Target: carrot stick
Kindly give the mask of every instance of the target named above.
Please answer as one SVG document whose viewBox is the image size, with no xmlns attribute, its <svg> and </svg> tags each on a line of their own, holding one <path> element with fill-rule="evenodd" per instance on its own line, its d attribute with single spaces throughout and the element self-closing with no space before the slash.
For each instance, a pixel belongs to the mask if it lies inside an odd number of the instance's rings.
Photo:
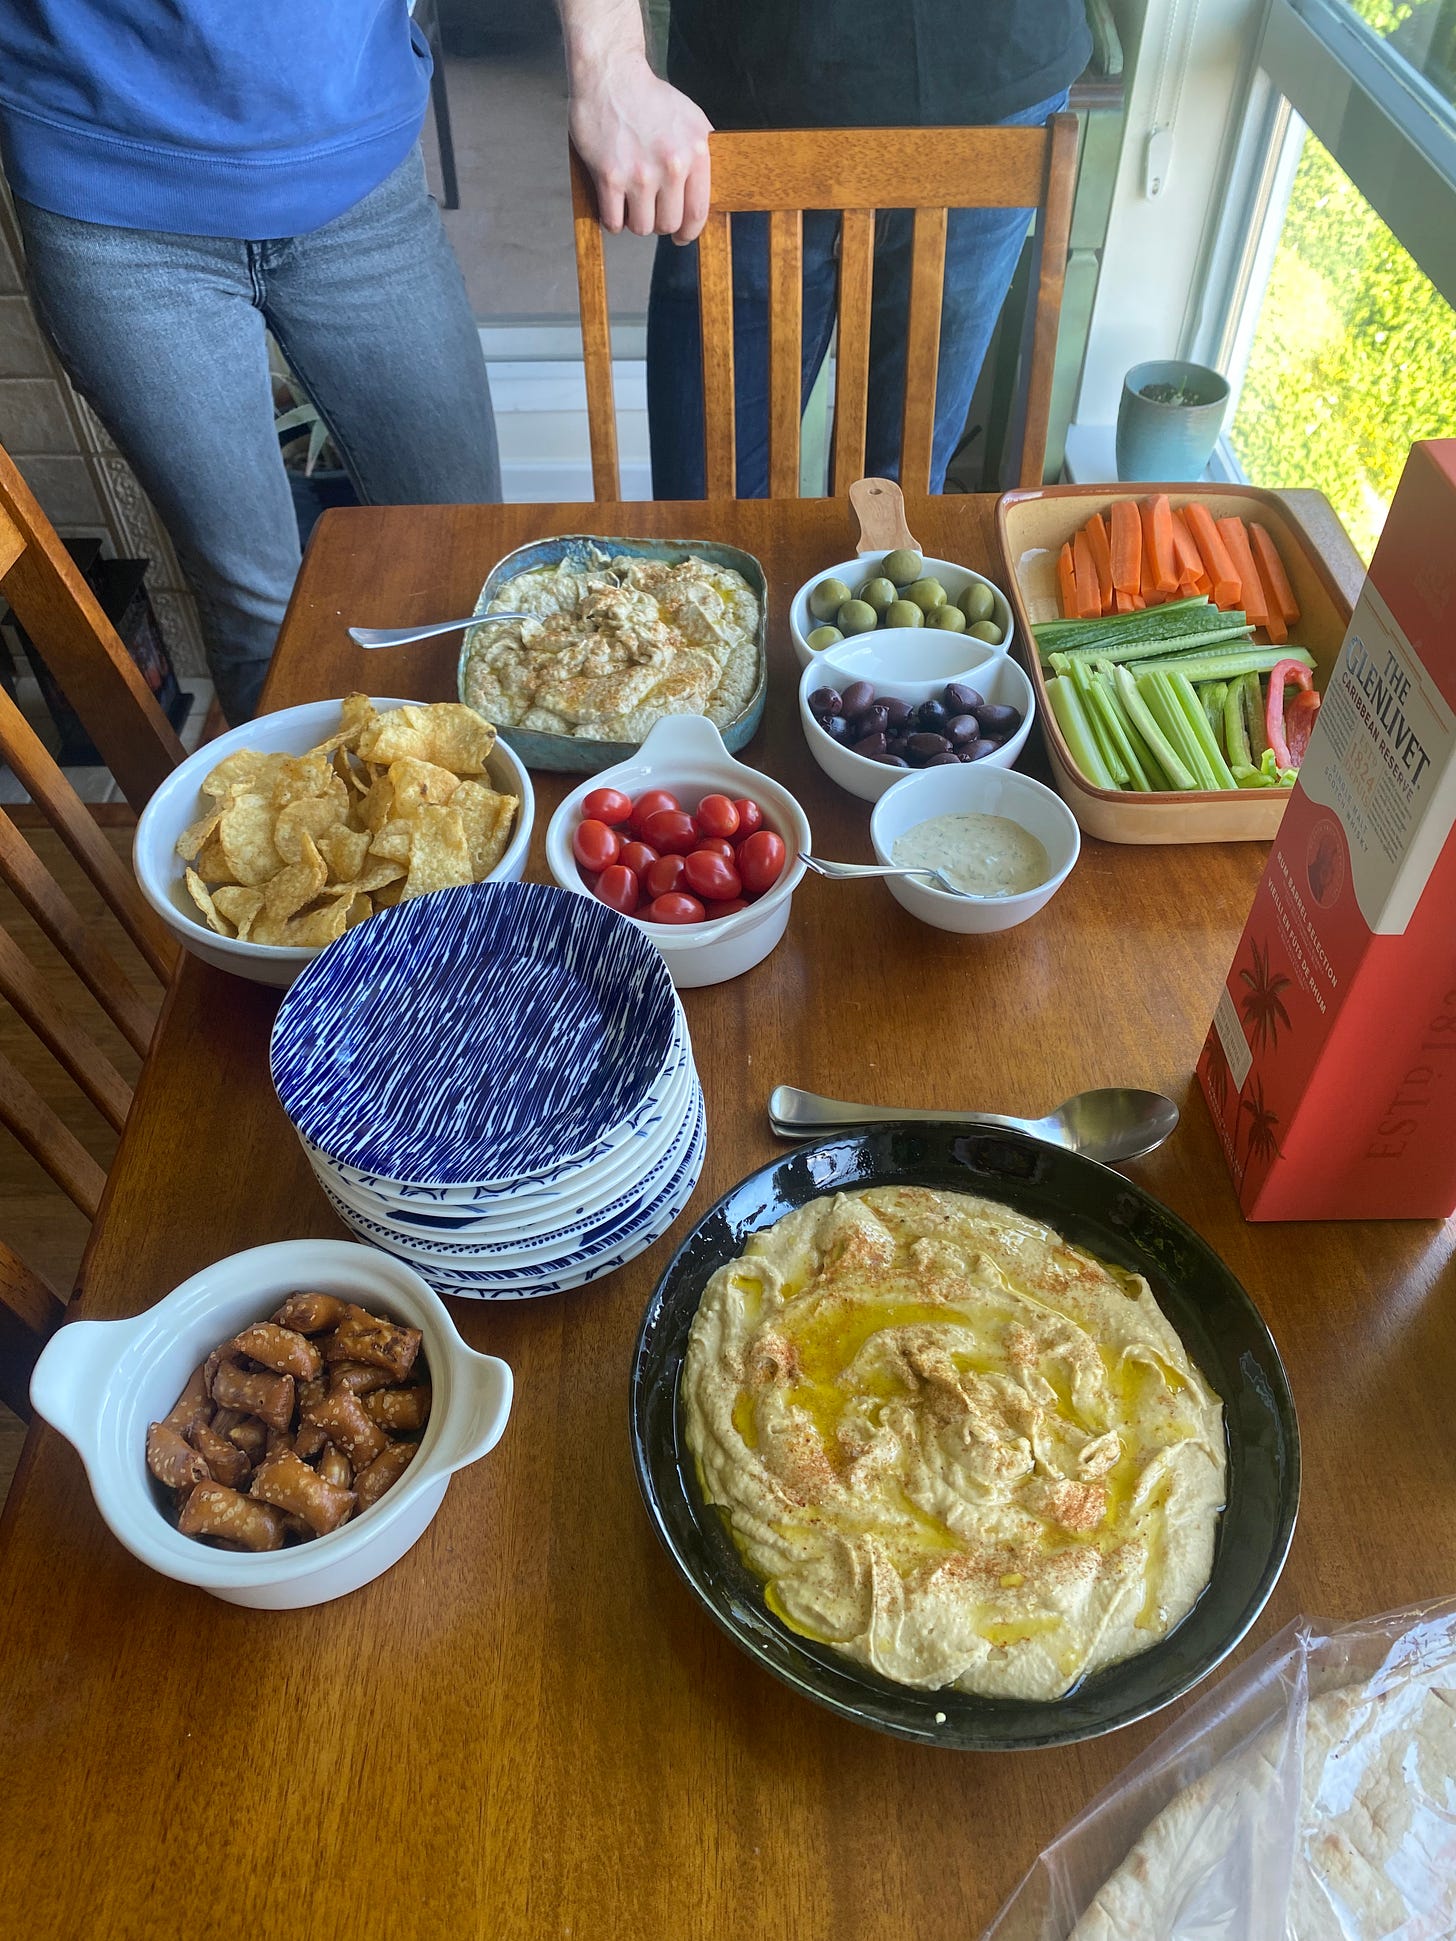
<svg viewBox="0 0 1456 1941">
<path fill-rule="evenodd" d="M 1300 619 L 1300 610 L 1273 539 L 1262 525 L 1251 522 L 1249 532 L 1251 547 L 1269 595 L 1271 611 L 1276 604 L 1283 620 L 1292 625 Z"/>
<path fill-rule="evenodd" d="M 1160 592 L 1166 595 L 1175 591 L 1178 583 L 1178 573 L 1175 555 L 1171 522 L 1171 505 L 1166 495 L 1157 495 L 1142 502 L 1141 513 L 1147 553 L 1154 570 L 1154 582 Z"/>
<path fill-rule="evenodd" d="M 1110 545 L 1106 527 L 1101 515 L 1094 513 L 1084 527 L 1096 572 L 1100 601 L 1100 612 L 1105 615 L 1111 611 L 1113 591 Z"/>
<path fill-rule="evenodd" d="M 1084 530 L 1078 530 L 1072 542 L 1075 594 L 1079 616 L 1085 618 L 1100 617 L 1102 612 L 1096 571 L 1090 546 Z"/>
<path fill-rule="evenodd" d="M 1269 616 L 1268 600 L 1252 555 L 1250 541 L 1242 520 L 1235 516 L 1228 516 L 1217 521 L 1218 528 L 1241 581 L 1243 607 L 1254 626 L 1266 626 Z"/>
<path fill-rule="evenodd" d="M 1143 553 L 1141 577 L 1141 590 L 1147 606 L 1156 606 L 1164 603 L 1168 595 L 1159 587 L 1149 534 L 1143 529 Z"/>
<path fill-rule="evenodd" d="M 1221 609 L 1238 608 L 1242 591 L 1236 571 L 1208 508 L 1200 501 L 1188 501 L 1184 508 L 1184 516 L 1201 557 L 1211 584 L 1211 596 L 1215 605 Z"/>
<path fill-rule="evenodd" d="M 1175 556 L 1178 562 L 1180 582 L 1187 590 L 1208 593 L 1209 581 L 1196 545 L 1181 513 L 1177 509 L 1171 512 Z"/>
<path fill-rule="evenodd" d="M 1119 589 L 1115 589 L 1113 597 L 1114 603 L 1114 611 L 1118 613 L 1126 613 L 1134 611 L 1136 596 Z"/>
<path fill-rule="evenodd" d="M 1126 594 L 1137 594 L 1141 587 L 1142 540 L 1140 519 L 1134 502 L 1130 499 L 1119 499 L 1112 502 L 1110 548 L 1113 586 Z"/>
<path fill-rule="evenodd" d="M 1058 576 L 1062 617 L 1067 618 L 1079 618 L 1072 545 L 1068 542 L 1062 546 L 1058 560 Z"/>
</svg>

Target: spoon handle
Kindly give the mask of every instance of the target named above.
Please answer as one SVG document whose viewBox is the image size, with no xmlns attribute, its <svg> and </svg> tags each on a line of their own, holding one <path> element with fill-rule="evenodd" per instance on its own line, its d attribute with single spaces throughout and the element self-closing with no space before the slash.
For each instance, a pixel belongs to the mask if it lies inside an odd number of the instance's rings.
<svg viewBox="0 0 1456 1941">
<path fill-rule="evenodd" d="M 928 1121 L 1042 1132 L 1023 1119 L 985 1113 L 919 1108 L 902 1108 L 867 1105 L 822 1097 L 791 1086 L 779 1086 L 772 1092 L 767 1106 L 772 1131 L 784 1138 L 804 1138 L 845 1127 L 902 1121 Z"/>
<path fill-rule="evenodd" d="M 372 649 L 393 647 L 468 628 L 484 620 L 520 621 L 528 616 L 514 613 L 499 613 L 395 629 L 378 629 L 351 627 L 347 630 L 351 639 L 359 646 Z"/>
</svg>

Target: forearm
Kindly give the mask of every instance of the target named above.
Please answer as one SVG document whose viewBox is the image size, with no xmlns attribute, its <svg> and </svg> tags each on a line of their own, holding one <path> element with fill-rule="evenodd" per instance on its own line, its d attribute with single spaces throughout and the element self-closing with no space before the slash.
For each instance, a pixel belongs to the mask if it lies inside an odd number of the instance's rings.
<svg viewBox="0 0 1456 1941">
<path fill-rule="evenodd" d="M 620 62 L 646 62 L 646 44 L 642 16 L 638 0 L 555 0 L 563 28 L 569 85 L 572 93 Z"/>
</svg>

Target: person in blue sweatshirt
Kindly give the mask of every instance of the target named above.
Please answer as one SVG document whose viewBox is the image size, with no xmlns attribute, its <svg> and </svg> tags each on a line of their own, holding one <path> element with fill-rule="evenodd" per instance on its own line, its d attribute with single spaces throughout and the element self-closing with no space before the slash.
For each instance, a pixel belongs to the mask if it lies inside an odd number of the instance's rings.
<svg viewBox="0 0 1456 1941">
<path fill-rule="evenodd" d="M 428 99 L 429 55 L 401 0 L 0 0 L 0 158 L 16 200 L 34 306 L 67 371 L 128 459 L 167 527 L 197 598 L 211 670 L 229 721 L 252 715 L 299 562 L 297 526 L 276 435 L 265 335 L 268 329 L 324 417 L 362 498 L 377 503 L 478 502 L 499 499 L 499 463 L 486 371 L 466 290 L 425 181 L 418 139 Z"/>
</svg>

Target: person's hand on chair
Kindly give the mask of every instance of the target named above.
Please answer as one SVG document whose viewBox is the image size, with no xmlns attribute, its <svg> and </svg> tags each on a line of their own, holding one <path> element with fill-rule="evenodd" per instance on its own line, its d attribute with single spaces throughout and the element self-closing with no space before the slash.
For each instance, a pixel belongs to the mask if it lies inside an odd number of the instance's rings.
<svg viewBox="0 0 1456 1941">
<path fill-rule="evenodd" d="M 654 74 L 641 47 L 589 48 L 572 33 L 571 10 L 563 7 L 568 29 L 568 59 L 571 79 L 570 138 L 594 177 L 601 222 L 613 234 L 625 227 L 637 235 L 670 234 L 679 245 L 693 241 L 701 231 L 709 209 L 710 184 L 708 138 L 712 125 L 693 101 Z"/>
</svg>

